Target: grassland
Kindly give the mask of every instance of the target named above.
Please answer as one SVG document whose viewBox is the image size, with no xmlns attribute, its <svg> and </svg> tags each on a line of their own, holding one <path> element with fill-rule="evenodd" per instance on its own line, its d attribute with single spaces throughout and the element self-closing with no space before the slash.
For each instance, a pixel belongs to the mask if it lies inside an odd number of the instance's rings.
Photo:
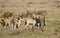
<svg viewBox="0 0 60 38">
<path fill-rule="evenodd" d="M 6 12 L 11 12 L 15 15 L 13 16 L 17 16 L 19 14 L 25 14 L 26 13 L 26 9 L 27 10 L 30 12 L 34 11 L 35 12 L 42 10 L 46 10 L 46 14 L 47 12 L 46 17 L 46 26 L 44 27 L 44 31 L 42 32 L 41 30 L 35 29 L 32 31 L 31 29 L 27 30 L 24 29 L 24 24 L 22 28 L 21 26 L 21 28 L 17 30 L 16 28 L 16 30 L 6 29 L 1 29 L 0 27 L 0 38 L 60 38 L 60 0 L 0 0 L 0 16 L 4 14 Z M 0 26 L 1 26 L 1 25 L 0 24 Z M 22 31 L 22 29 L 23 29 L 23 30 Z"/>
</svg>

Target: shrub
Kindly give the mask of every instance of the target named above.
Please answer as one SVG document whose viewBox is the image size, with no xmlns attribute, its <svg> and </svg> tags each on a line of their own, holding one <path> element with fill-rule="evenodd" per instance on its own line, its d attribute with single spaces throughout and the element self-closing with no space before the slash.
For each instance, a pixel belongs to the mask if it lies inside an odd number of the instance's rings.
<svg viewBox="0 0 60 38">
<path fill-rule="evenodd" d="M 32 4 L 32 2 L 28 2 L 28 4 Z"/>
<path fill-rule="evenodd" d="M 13 13 L 9 12 L 5 12 L 3 15 L 3 17 L 8 17 L 13 16 Z"/>
<path fill-rule="evenodd" d="M 47 15 L 46 10 L 40 10 L 36 13 L 41 15 L 45 14 L 46 16 L 46 13 Z"/>
<path fill-rule="evenodd" d="M 32 14 L 33 13 L 27 10 L 26 12 L 26 16 L 31 16 Z"/>
<path fill-rule="evenodd" d="M 40 2 L 40 4 L 47 4 L 47 2 Z"/>
</svg>

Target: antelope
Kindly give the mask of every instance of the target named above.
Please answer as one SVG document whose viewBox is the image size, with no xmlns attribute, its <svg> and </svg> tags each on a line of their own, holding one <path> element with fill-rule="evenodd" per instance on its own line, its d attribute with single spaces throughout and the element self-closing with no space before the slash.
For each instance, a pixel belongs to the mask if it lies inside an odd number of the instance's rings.
<svg viewBox="0 0 60 38">
<path fill-rule="evenodd" d="M 23 19 L 19 16 L 20 17 L 14 17 L 12 21 L 13 25 L 12 24 L 12 29 L 14 29 L 19 28 L 22 23 Z"/>
<path fill-rule="evenodd" d="M 11 20 L 13 20 L 9 17 L 6 17 L 2 20 L 4 20 L 6 28 L 10 27 L 8 28 L 10 28 L 11 24 Z"/>
<path fill-rule="evenodd" d="M 33 12 L 32 16 L 35 21 L 36 19 L 36 24 L 34 25 L 38 27 L 39 30 L 41 27 L 41 20 L 40 20 L 38 15 L 34 13 Z"/>
<path fill-rule="evenodd" d="M 25 28 L 26 28 L 30 25 L 32 25 L 32 30 L 35 24 L 36 24 L 36 20 L 35 20 L 31 17 L 26 17 L 25 20 Z"/>
<path fill-rule="evenodd" d="M 45 23 L 45 18 L 46 20 L 45 15 L 37 15 L 39 18 L 41 22 L 41 27 L 42 31 L 43 29 L 46 24 Z"/>
<path fill-rule="evenodd" d="M 44 30 L 42 29 L 45 25 L 45 15 L 34 14 L 33 12 L 32 16 L 28 17 L 25 18 L 25 27 L 26 29 L 28 25 L 29 26 L 31 23 L 33 28 L 33 26 L 38 26 L 38 30 L 39 29 L 41 28 L 42 32 Z"/>
<path fill-rule="evenodd" d="M 3 19 L 4 18 L 0 17 L 0 24 L 1 22 Z"/>
<path fill-rule="evenodd" d="M 10 21 L 11 21 L 9 17 L 5 17 L 4 19 L 4 17 L 0 17 L 0 23 L 5 27 L 3 28 L 7 28 L 7 26 L 10 26 Z"/>
<path fill-rule="evenodd" d="M 13 18 L 12 23 L 13 25 L 12 25 L 12 29 L 15 29 L 16 28 L 16 26 L 19 26 L 17 25 L 18 24 L 18 21 L 17 18 Z M 18 27 L 17 28 L 18 28 Z"/>
<path fill-rule="evenodd" d="M 0 24 L 4 26 L 5 26 L 5 23 L 3 19 L 5 18 L 1 17 L 0 18 Z"/>
<path fill-rule="evenodd" d="M 24 18 L 23 17 L 19 15 L 18 20 L 21 25 L 22 23 L 23 21 L 24 23 Z"/>
</svg>

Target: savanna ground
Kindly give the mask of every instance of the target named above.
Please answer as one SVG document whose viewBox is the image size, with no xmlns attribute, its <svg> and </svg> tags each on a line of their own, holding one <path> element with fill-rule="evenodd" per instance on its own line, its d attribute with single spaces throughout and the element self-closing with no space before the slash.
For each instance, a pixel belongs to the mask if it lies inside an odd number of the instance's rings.
<svg viewBox="0 0 60 38">
<path fill-rule="evenodd" d="M 44 28 L 45 31 L 41 32 L 43 31 L 36 29 L 35 28 L 33 32 L 31 29 L 27 30 L 24 30 L 24 26 L 23 24 L 21 28 L 17 30 L 5 29 L 0 29 L 0 38 L 60 38 L 60 0 L 0 0 L 0 16 L 4 14 L 4 13 L 8 11 L 13 13 L 15 17 L 16 16 L 19 14 L 23 14 L 21 13 L 25 14 L 27 9 L 29 12 L 35 11 L 33 12 L 36 12 L 40 10 L 45 10 L 47 14 L 46 15 L 46 26 Z M 23 29 L 23 30 L 22 31 L 22 29 Z"/>
</svg>

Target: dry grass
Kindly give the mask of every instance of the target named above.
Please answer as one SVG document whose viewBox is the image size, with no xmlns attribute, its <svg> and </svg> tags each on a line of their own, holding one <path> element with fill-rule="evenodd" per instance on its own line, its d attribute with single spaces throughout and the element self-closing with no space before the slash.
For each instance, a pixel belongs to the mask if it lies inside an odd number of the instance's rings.
<svg viewBox="0 0 60 38">
<path fill-rule="evenodd" d="M 42 32 L 41 30 L 35 29 L 33 31 L 31 29 L 26 30 L 24 29 L 24 25 L 23 26 L 21 26 L 21 28 L 18 29 L 18 30 L 11 30 L 11 29 L 0 29 L 0 38 L 60 38 L 60 1 L 59 0 L 7 0 L 5 1 L 5 0 L 0 0 L 0 16 L 3 15 L 5 12 L 10 12 L 14 14 L 14 16 L 16 16 L 20 14 L 20 15 L 26 16 L 28 13 L 27 12 L 29 12 L 30 15 L 33 12 L 35 13 L 36 12 L 37 13 L 38 12 L 39 13 L 43 12 L 44 14 L 45 12 L 48 13 L 46 14 L 46 26 L 44 28 L 45 31 Z M 1 25 L 0 25 L 1 28 Z M 7 2 L 7 1 L 9 1 Z"/>
</svg>

